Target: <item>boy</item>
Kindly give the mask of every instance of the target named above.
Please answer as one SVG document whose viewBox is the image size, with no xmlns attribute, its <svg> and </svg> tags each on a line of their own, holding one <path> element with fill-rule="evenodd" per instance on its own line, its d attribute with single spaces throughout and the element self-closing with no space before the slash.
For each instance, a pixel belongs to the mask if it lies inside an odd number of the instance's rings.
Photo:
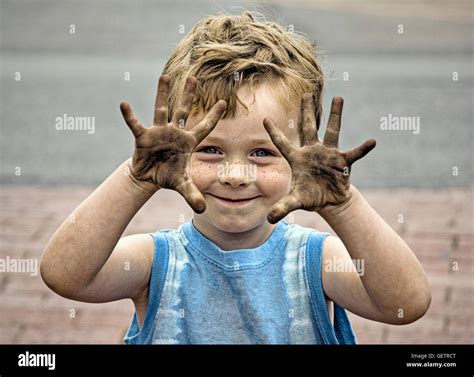
<svg viewBox="0 0 474 377">
<path fill-rule="evenodd" d="M 257 20 L 247 11 L 239 17 L 220 15 L 205 18 L 179 43 L 165 67 L 158 85 L 153 125 L 146 129 L 134 115 L 127 102 L 120 105 L 122 113 L 136 140 L 133 158 L 126 161 L 73 212 L 75 223 L 65 221 L 48 244 L 42 258 L 41 273 L 46 285 L 62 296 L 83 302 L 105 302 L 127 298 L 133 299 L 136 311 L 125 341 L 130 344 L 153 343 L 291 343 L 350 344 L 356 341 L 345 309 L 368 319 L 393 324 L 408 324 L 423 316 L 430 304 L 431 294 L 424 271 L 411 250 L 371 207 L 349 180 L 351 164 L 366 155 L 376 144 L 373 139 L 346 153 L 337 149 L 343 98 L 334 98 L 324 139 L 320 141 L 317 136 L 322 110 L 323 75 L 312 45 L 303 36 L 288 32 L 276 24 Z M 193 220 L 177 229 L 120 237 L 139 208 L 155 193 L 164 188 L 178 191 L 195 212 Z M 295 209 L 318 212 L 336 232 L 337 237 L 281 220 Z M 362 271 L 355 270 L 353 262 L 364 262 Z M 333 261 L 347 268 L 336 268 Z M 122 268 L 127 261 L 130 269 Z"/>
</svg>

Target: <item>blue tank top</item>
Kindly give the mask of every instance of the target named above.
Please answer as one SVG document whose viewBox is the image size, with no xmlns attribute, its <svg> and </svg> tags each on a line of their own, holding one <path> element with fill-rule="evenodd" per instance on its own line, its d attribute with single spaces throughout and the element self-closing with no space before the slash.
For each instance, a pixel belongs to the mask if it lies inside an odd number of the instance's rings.
<svg viewBox="0 0 474 377">
<path fill-rule="evenodd" d="M 151 234 L 155 243 L 155 251 L 149 286 L 149 300 L 144 322 L 141 330 L 135 312 L 130 327 L 123 341 L 128 344 L 356 344 L 356 339 L 346 312 L 343 308 L 334 303 L 334 327 L 329 318 L 321 280 L 322 244 L 327 234 L 281 220 L 274 228 L 269 238 L 257 248 L 224 251 L 197 230 L 191 221 L 183 224 L 176 230 L 162 230 Z"/>
</svg>

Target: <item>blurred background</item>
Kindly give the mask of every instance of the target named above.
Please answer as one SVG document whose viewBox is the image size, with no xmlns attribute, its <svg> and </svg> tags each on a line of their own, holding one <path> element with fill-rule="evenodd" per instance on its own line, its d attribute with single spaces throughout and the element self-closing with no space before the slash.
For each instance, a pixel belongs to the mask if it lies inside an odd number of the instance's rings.
<svg viewBox="0 0 474 377">
<path fill-rule="evenodd" d="M 365 0 L 325 1 L 296 0 L 288 1 L 25 1 L 1 0 L 0 206 L 0 257 L 39 259 L 46 243 L 67 215 L 133 151 L 133 139 L 121 116 L 118 106 L 121 101 L 128 100 L 143 123 L 151 123 L 157 81 L 166 61 L 176 45 L 202 17 L 222 11 L 238 15 L 245 10 L 257 11 L 291 29 L 304 33 L 318 46 L 326 77 L 323 127 L 326 123 L 331 98 L 336 95 L 344 97 L 345 104 L 340 146 L 344 150 L 358 145 L 368 138 L 375 138 L 378 144 L 375 150 L 354 166 L 351 179 L 372 205 L 407 242 L 425 267 L 433 289 L 433 302 L 427 316 L 411 325 L 400 327 L 380 324 L 351 315 L 360 343 L 472 343 L 474 326 L 473 249 L 473 61 L 473 1 L 369 1 Z M 79 303 L 61 298 L 47 289 L 40 277 L 22 273 L 0 272 L 0 343 L 120 343 L 133 313 L 133 306 L 127 301 L 96 305 Z M 125 234 L 179 227 L 182 214 L 187 221 L 193 215 L 179 194 L 165 190 L 151 200 L 130 224 Z M 64 115 L 95 118 L 95 131 L 57 131 L 55 119 Z M 419 132 L 381 130 L 381 117 L 413 117 L 419 120 Z M 305 226 L 332 231 L 318 215 L 296 210 L 290 220 Z"/>
</svg>

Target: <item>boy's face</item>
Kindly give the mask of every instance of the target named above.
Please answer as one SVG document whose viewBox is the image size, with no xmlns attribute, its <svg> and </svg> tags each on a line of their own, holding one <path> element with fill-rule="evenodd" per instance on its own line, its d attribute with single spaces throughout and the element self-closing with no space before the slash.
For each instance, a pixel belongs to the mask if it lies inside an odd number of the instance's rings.
<svg viewBox="0 0 474 377">
<path fill-rule="evenodd" d="M 205 197 L 207 207 L 204 213 L 194 215 L 196 220 L 225 232 L 240 233 L 253 229 L 263 224 L 268 225 L 266 218 L 270 207 L 290 191 L 292 176 L 290 165 L 273 143 L 263 124 L 263 119 L 270 115 L 283 132 L 294 145 L 299 145 L 299 138 L 297 129 L 298 113 L 296 109 L 289 112 L 283 108 L 269 89 L 268 84 L 262 83 L 255 90 L 255 102 L 248 88 L 242 87 L 239 91 L 239 98 L 248 106 L 249 114 L 240 106 L 234 118 L 220 120 L 214 129 L 196 148 L 191 157 L 191 176 L 194 183 Z M 187 129 L 192 129 L 204 116 L 200 114 L 196 116 L 190 115 L 187 122 Z M 241 202 L 228 200 L 247 199 Z"/>
</svg>

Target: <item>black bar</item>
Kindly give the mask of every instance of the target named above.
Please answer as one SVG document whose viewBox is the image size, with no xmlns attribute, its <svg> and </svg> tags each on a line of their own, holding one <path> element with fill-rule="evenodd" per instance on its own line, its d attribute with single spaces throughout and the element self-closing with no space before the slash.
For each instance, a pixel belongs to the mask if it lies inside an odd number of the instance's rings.
<svg viewBox="0 0 474 377">
<path fill-rule="evenodd" d="M 473 376 L 473 345 L 366 345 L 344 346 L 206 346 L 163 346 L 159 345 L 141 346 L 109 345 L 105 346 L 93 345 L 0 345 L 0 377 L 21 376 L 149 376 L 192 376 L 196 375 L 217 376 L 360 376 L 368 377 L 373 376 Z M 49 370 L 47 366 L 19 366 L 20 354 L 27 355 L 26 351 L 31 359 L 31 354 L 55 354 L 55 370 Z M 446 366 L 438 367 L 430 366 L 424 363 L 456 363 L 455 367 Z M 416 363 L 416 361 L 427 366 L 407 367 L 407 363 Z M 25 362 L 26 358 L 22 356 L 21 361 Z"/>
</svg>

